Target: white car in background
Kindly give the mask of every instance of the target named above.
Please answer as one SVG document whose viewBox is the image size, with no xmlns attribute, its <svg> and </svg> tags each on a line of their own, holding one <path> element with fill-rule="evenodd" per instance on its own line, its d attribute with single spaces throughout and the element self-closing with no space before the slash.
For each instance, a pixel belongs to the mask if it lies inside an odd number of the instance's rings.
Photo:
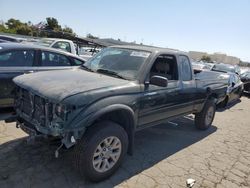
<svg viewBox="0 0 250 188">
<path fill-rule="evenodd" d="M 100 48 L 85 47 L 83 47 L 79 49 L 79 56 L 85 59 L 89 59 L 90 58 L 101 50 Z"/>
<path fill-rule="evenodd" d="M 74 43 L 70 40 L 57 38 L 44 38 L 42 39 L 41 39 L 34 44 L 39 45 L 41 45 L 42 46 L 54 48 L 58 49 L 71 53 L 75 55 L 77 55 L 76 47 Z"/>
</svg>

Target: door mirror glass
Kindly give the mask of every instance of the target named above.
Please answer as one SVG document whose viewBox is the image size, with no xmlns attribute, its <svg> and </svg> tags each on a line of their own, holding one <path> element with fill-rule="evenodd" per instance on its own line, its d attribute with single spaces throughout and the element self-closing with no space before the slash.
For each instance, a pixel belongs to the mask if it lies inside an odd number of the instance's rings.
<svg viewBox="0 0 250 188">
<path fill-rule="evenodd" d="M 168 79 L 164 77 L 160 76 L 152 76 L 150 80 L 150 84 L 162 87 L 167 87 L 168 83 Z"/>
</svg>

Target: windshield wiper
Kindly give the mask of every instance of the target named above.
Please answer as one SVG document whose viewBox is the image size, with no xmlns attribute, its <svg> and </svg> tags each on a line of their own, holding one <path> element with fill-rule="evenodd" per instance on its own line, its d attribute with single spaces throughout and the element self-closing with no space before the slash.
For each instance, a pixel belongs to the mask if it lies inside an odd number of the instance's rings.
<svg viewBox="0 0 250 188">
<path fill-rule="evenodd" d="M 108 75 L 115 76 L 115 77 L 127 80 L 127 79 L 117 73 L 117 72 L 105 69 L 97 69 L 97 71 L 95 72 L 103 73 Z"/>
<path fill-rule="evenodd" d="M 81 65 L 82 68 L 88 71 L 93 72 L 94 72 L 92 69 L 84 65 Z"/>
</svg>

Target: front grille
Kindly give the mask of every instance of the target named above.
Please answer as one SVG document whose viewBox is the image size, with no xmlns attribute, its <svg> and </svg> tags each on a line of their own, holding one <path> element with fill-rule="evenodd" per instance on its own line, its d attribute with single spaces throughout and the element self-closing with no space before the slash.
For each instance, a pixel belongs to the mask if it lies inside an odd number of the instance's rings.
<svg viewBox="0 0 250 188">
<path fill-rule="evenodd" d="M 36 122 L 41 126 L 45 126 L 52 120 L 53 116 L 53 104 L 47 101 L 43 98 L 28 91 L 28 90 L 19 87 L 16 89 L 15 106 L 16 110 L 23 114 L 30 120 L 32 120 Z"/>
</svg>

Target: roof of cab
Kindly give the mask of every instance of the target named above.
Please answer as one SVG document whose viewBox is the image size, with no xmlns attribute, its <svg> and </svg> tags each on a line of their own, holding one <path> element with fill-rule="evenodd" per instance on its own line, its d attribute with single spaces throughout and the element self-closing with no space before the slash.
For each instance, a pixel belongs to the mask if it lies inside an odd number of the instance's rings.
<svg viewBox="0 0 250 188">
<path fill-rule="evenodd" d="M 188 55 L 186 54 L 188 53 L 184 52 L 178 50 L 166 48 L 156 47 L 152 46 L 140 45 L 117 45 L 113 46 L 110 46 L 116 48 L 130 49 L 134 50 L 145 51 L 153 53 L 161 53 L 178 54 L 183 54 Z"/>
</svg>

